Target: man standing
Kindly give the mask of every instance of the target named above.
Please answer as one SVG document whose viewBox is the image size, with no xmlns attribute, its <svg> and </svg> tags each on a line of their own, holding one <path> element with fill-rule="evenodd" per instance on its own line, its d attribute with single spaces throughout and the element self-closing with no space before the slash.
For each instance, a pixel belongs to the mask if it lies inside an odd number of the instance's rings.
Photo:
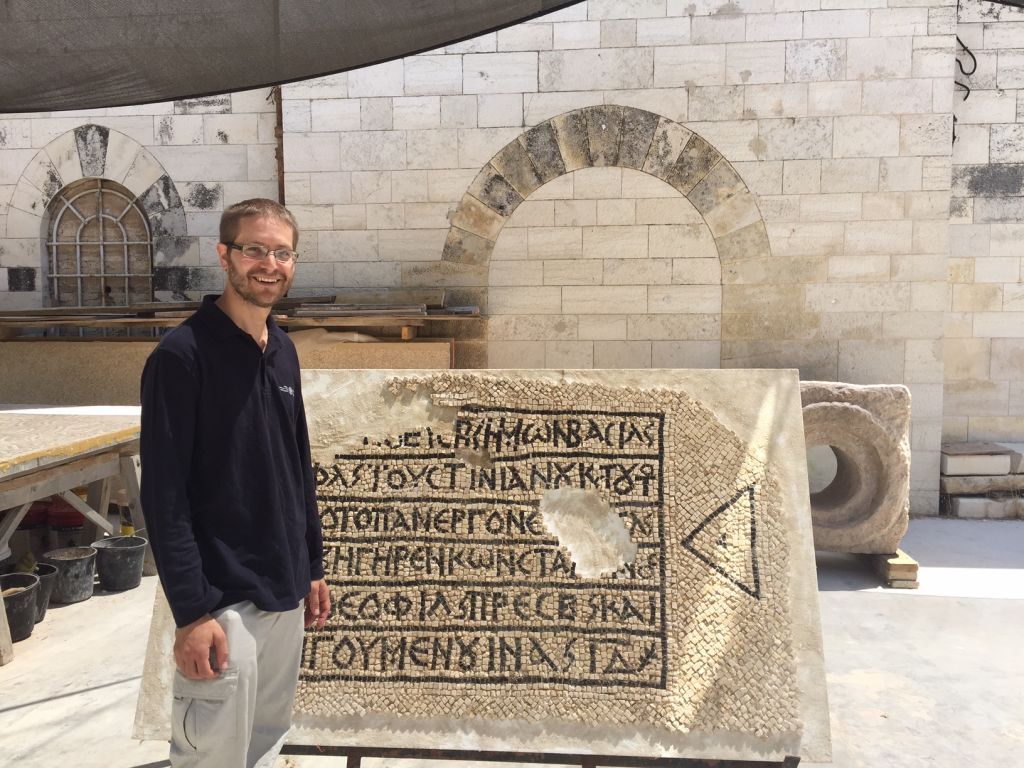
<svg viewBox="0 0 1024 768">
<path fill-rule="evenodd" d="M 176 665 L 170 755 L 173 768 L 271 768 L 289 728 L 301 654 L 303 626 L 323 625 L 331 604 L 322 566 L 322 543 L 296 350 L 270 315 L 273 304 L 285 296 L 294 276 L 298 227 L 290 211 L 272 200 L 252 199 L 230 206 L 221 217 L 218 255 L 227 278 L 223 294 L 205 297 L 200 309 L 163 339 L 148 359 L 142 378 L 142 500 L 146 524 L 161 581 L 176 624 L 174 651 Z"/>
</svg>

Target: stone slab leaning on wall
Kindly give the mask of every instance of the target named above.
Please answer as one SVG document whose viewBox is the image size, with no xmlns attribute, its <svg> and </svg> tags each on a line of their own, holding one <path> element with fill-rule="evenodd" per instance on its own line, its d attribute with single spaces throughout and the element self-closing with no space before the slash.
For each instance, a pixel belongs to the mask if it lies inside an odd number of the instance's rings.
<svg viewBox="0 0 1024 768">
<path fill-rule="evenodd" d="M 326 628 L 306 635 L 296 708 L 298 743 L 773 760 L 789 754 L 827 760 L 829 738 L 798 384 L 795 371 L 338 371 L 308 370 L 303 381 L 325 538 L 325 568 L 336 608 Z M 136 726 L 140 738 L 165 734 L 170 617 L 158 596 Z"/>
</svg>

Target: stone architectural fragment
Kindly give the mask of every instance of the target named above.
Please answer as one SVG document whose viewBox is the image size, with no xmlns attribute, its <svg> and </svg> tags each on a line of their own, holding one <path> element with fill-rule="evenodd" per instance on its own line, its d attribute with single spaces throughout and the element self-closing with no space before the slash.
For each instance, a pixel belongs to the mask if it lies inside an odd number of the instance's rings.
<svg viewBox="0 0 1024 768">
<path fill-rule="evenodd" d="M 835 454 L 837 465 L 835 477 L 827 487 L 810 495 L 815 547 L 820 550 L 881 554 L 895 553 L 909 523 L 910 421 L 910 394 L 906 387 L 898 385 L 863 386 L 828 382 L 801 382 L 806 447 L 830 446 Z"/>
</svg>

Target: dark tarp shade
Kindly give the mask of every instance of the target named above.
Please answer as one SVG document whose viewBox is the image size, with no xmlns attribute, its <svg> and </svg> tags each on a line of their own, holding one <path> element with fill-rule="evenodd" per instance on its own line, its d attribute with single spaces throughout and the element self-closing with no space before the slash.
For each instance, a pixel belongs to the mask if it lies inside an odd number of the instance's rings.
<svg viewBox="0 0 1024 768">
<path fill-rule="evenodd" d="M 3 0 L 0 4 L 0 113 L 93 109 L 187 98 L 278 84 L 347 70 L 433 49 L 575 4 L 578 0 L 210 0 Z"/>
</svg>

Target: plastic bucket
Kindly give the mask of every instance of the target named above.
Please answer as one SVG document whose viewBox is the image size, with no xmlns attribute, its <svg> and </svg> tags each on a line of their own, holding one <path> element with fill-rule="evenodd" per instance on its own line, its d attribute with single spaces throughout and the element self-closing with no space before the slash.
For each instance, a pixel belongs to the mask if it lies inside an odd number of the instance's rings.
<svg viewBox="0 0 1024 768">
<path fill-rule="evenodd" d="M 109 591 L 122 591 L 137 587 L 141 581 L 147 540 L 138 536 L 119 536 L 101 539 L 91 544 L 97 551 L 97 569 L 102 588 Z"/>
<path fill-rule="evenodd" d="M 33 574 L 23 573 L 11 573 L 0 576 L 0 590 L 3 594 L 4 605 L 12 642 L 16 642 L 28 638 L 31 634 L 35 623 L 36 607 L 36 595 L 39 585 L 39 578 Z"/>
<path fill-rule="evenodd" d="M 58 573 L 51 597 L 51 602 L 62 603 L 73 603 L 86 600 L 92 596 L 95 571 L 96 551 L 93 547 L 73 547 L 52 550 L 44 554 L 44 559 L 58 568 Z"/>
<path fill-rule="evenodd" d="M 34 571 L 35 575 L 39 577 L 39 587 L 36 593 L 36 609 L 35 622 L 37 623 L 43 620 L 45 616 L 53 590 L 57 580 L 58 570 L 56 566 L 46 563 L 38 563 L 35 567 Z"/>
</svg>

